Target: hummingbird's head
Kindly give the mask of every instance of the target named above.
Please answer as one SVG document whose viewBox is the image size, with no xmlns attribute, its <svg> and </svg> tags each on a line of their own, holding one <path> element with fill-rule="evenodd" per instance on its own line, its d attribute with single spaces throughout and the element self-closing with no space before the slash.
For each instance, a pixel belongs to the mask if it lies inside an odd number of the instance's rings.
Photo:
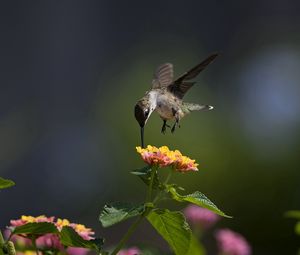
<svg viewBox="0 0 300 255">
<path fill-rule="evenodd" d="M 135 110 L 134 108 L 135 113 L 135 117 L 140 126 L 141 134 L 141 145 L 143 149 L 144 147 L 144 127 L 152 111 L 150 106 L 149 101 L 141 99 L 143 100 L 139 100 L 135 106 Z"/>
<path fill-rule="evenodd" d="M 135 117 L 140 126 L 140 127 L 144 127 L 152 111 L 151 110 L 150 105 L 148 101 L 141 99 L 143 100 L 139 100 L 135 106 L 135 110 L 134 108 L 135 113 Z"/>
<path fill-rule="evenodd" d="M 156 94 L 157 93 L 149 91 L 151 92 L 147 92 L 145 96 L 137 102 L 134 109 L 135 115 L 135 117 L 140 126 L 141 130 L 141 144 L 144 149 L 144 127 L 152 112 L 155 110 L 156 106 Z"/>
<path fill-rule="evenodd" d="M 156 108 L 157 94 L 157 93 L 158 92 L 150 90 L 152 91 L 147 91 L 145 96 L 139 100 L 135 106 L 135 117 L 141 128 L 144 127 L 148 119 L 152 113 Z"/>
</svg>

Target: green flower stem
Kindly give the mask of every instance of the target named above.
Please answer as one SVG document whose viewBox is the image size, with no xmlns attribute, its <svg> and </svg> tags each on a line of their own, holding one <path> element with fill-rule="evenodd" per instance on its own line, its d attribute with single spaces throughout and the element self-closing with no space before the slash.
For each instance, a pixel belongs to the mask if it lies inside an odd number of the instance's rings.
<svg viewBox="0 0 300 255">
<path fill-rule="evenodd" d="M 153 170 L 152 168 L 151 174 L 150 185 L 149 183 L 148 191 L 147 195 L 146 202 L 151 202 L 153 187 L 153 183 L 155 174 L 157 170 L 157 168 L 156 166 Z"/>
<path fill-rule="evenodd" d="M 153 207 L 147 207 L 146 205 L 146 209 L 145 212 L 141 215 L 139 217 L 129 228 L 125 235 L 123 237 L 118 244 L 111 254 L 112 255 L 116 255 L 122 248 L 134 232 L 144 218 L 151 212 L 152 208 Z M 149 185 L 145 203 L 151 203 L 152 199 L 152 195 L 154 178 L 155 174 L 157 170 L 157 167 L 156 167 L 151 170 L 151 176 L 150 183 Z"/>
<path fill-rule="evenodd" d="M 165 180 L 164 185 L 168 185 L 167 184 L 169 181 L 172 175 L 173 171 L 169 171 L 169 172 Z"/>
<path fill-rule="evenodd" d="M 193 231 L 194 235 L 199 239 L 197 240 L 202 240 L 203 234 L 203 229 L 200 227 L 196 227 L 198 228 L 194 228 Z"/>
<path fill-rule="evenodd" d="M 0 232 L 0 255 L 4 255 L 4 249 L 3 251 L 5 244 L 5 243 L 1 230 Z"/>
<path fill-rule="evenodd" d="M 117 246 L 111 254 L 112 255 L 116 255 L 121 249 L 125 244 L 130 237 L 136 229 L 141 222 L 145 216 L 143 215 L 141 215 L 130 227 L 127 232 L 123 237 Z"/>
<path fill-rule="evenodd" d="M 4 240 L 1 230 L 0 232 L 0 247 L 3 247 L 4 243 L 5 245 L 5 240 Z"/>
<path fill-rule="evenodd" d="M 166 190 L 160 190 L 159 193 L 153 201 L 153 204 L 155 204 L 160 201 L 162 200 L 163 195 L 165 191 Z M 166 185 L 167 185 L 173 173 L 173 171 L 170 171 L 167 176 L 163 184 Z"/>
<path fill-rule="evenodd" d="M 34 236 L 33 235 L 31 239 L 33 247 L 36 252 L 37 255 L 39 255 L 39 253 L 36 243 L 36 237 Z"/>
</svg>

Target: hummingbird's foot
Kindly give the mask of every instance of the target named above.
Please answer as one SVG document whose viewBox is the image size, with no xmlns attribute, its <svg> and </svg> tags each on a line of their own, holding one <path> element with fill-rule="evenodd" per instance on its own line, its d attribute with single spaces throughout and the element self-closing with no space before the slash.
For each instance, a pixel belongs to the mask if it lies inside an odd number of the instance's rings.
<svg viewBox="0 0 300 255">
<path fill-rule="evenodd" d="M 176 125 L 174 124 L 171 130 L 172 133 L 174 133 Z"/>
<path fill-rule="evenodd" d="M 180 128 L 179 119 L 176 119 L 176 121 L 173 126 L 171 130 L 172 133 L 174 133 L 174 132 L 177 126 L 178 127 Z"/>
<path fill-rule="evenodd" d="M 167 123 L 164 119 L 162 129 L 161 128 L 161 133 L 165 134 L 166 132 L 166 127 L 171 128 Z"/>
<path fill-rule="evenodd" d="M 179 124 L 176 122 L 175 122 L 171 130 L 171 131 L 173 134 L 177 126 L 179 127 Z"/>
</svg>

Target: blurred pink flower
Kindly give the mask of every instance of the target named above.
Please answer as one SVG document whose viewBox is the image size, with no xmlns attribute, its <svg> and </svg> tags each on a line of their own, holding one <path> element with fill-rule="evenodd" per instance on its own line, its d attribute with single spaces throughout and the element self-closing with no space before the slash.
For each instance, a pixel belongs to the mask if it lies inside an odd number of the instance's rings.
<svg viewBox="0 0 300 255">
<path fill-rule="evenodd" d="M 73 247 L 69 247 L 67 250 L 67 254 L 72 255 L 86 255 L 90 250 L 85 248 Z"/>
<path fill-rule="evenodd" d="M 200 207 L 195 205 L 190 205 L 186 207 L 183 212 L 188 221 L 194 226 L 198 226 L 204 229 L 207 229 L 215 224 L 220 218 L 218 215 L 209 210 L 205 208 Z"/>
<path fill-rule="evenodd" d="M 22 247 L 30 246 L 32 243 L 30 239 L 17 235 L 13 235 L 10 240 L 14 242 L 15 246 Z M 7 240 L 9 238 L 11 233 L 11 229 L 8 228 L 4 231 L 4 235 Z"/>
<path fill-rule="evenodd" d="M 36 244 L 39 249 L 49 248 L 54 249 L 63 250 L 63 246 L 60 242 L 58 236 L 54 234 L 44 234 L 36 239 Z M 21 235 L 14 235 L 11 237 L 11 241 L 13 241 L 16 247 L 22 249 L 31 247 L 32 249 L 32 243 L 31 239 Z M 11 235 L 11 231 L 12 230 L 8 229 L 3 233 L 5 233 L 5 237 L 7 238 Z M 27 251 L 30 252 L 30 250 Z"/>
<path fill-rule="evenodd" d="M 216 236 L 220 253 L 226 255 L 250 255 L 251 253 L 251 248 L 250 246 L 244 237 L 238 233 L 235 232 L 228 229 L 222 229 L 217 231 Z"/>
<path fill-rule="evenodd" d="M 38 248 L 50 248 L 54 249 L 63 250 L 63 245 L 61 244 L 59 239 L 57 235 L 53 234 L 46 234 L 41 236 L 36 240 L 36 244 Z"/>
<path fill-rule="evenodd" d="M 68 249 L 67 247 L 66 253 L 60 253 L 58 254 L 75 255 L 86 255 L 89 251 L 89 249 L 73 247 L 69 247 Z M 26 250 L 24 251 L 18 251 L 17 250 L 16 255 L 36 255 L 36 251 L 34 250 Z M 42 251 L 38 251 L 39 255 L 43 255 L 43 253 Z"/>
<path fill-rule="evenodd" d="M 140 255 L 142 254 L 140 250 L 136 247 L 132 247 L 128 249 L 124 249 L 120 251 L 119 251 L 117 255 Z"/>
</svg>

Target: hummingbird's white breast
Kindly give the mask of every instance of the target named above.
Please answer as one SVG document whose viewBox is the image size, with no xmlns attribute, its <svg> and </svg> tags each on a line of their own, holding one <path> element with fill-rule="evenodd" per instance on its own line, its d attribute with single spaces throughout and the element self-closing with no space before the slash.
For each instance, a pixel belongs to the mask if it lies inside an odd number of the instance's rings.
<svg viewBox="0 0 300 255">
<path fill-rule="evenodd" d="M 156 110 L 162 119 L 166 120 L 170 120 L 174 118 L 174 113 L 177 112 L 181 115 L 181 111 L 180 104 L 181 106 L 181 101 L 179 100 L 170 93 L 166 92 L 164 93 L 158 93 L 156 101 L 157 107 L 156 105 Z"/>
</svg>

